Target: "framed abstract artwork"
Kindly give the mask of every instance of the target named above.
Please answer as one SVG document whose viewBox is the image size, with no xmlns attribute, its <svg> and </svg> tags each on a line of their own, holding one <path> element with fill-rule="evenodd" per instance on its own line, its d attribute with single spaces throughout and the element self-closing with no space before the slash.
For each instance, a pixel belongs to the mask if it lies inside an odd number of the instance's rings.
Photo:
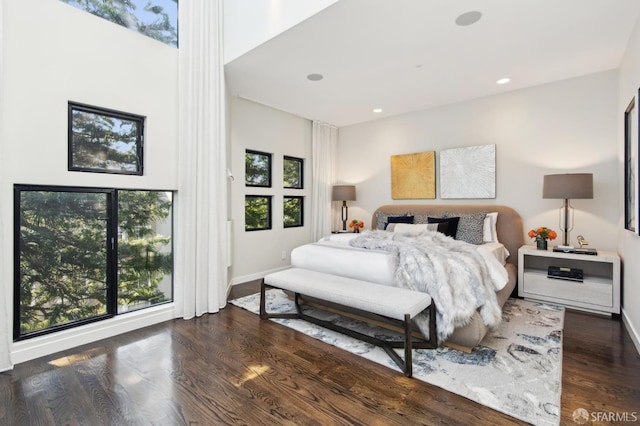
<svg viewBox="0 0 640 426">
<path fill-rule="evenodd" d="M 435 191 L 435 151 L 398 155 L 391 156 L 391 185 L 392 199 L 434 199 L 436 194 Z"/>
<path fill-rule="evenodd" d="M 488 199 L 496 197 L 496 145 L 481 145 L 468 147 L 444 150 L 440 154 L 440 193 L 442 199 Z"/>
<path fill-rule="evenodd" d="M 637 234 L 639 231 L 638 223 L 639 207 L 638 200 L 639 198 L 638 187 L 639 153 L 638 114 L 638 108 L 636 105 L 636 97 L 633 97 L 626 109 L 624 115 L 624 133 L 625 137 L 624 144 L 624 154 L 625 174 L 624 189 L 625 229 Z"/>
</svg>

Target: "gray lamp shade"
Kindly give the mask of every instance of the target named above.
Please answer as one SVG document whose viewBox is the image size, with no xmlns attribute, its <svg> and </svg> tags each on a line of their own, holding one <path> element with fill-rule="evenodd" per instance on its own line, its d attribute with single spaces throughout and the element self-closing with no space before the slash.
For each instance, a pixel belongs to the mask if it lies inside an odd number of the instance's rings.
<svg viewBox="0 0 640 426">
<path fill-rule="evenodd" d="M 335 185 L 332 189 L 332 201 L 356 201 L 356 190 L 354 185 Z"/>
<path fill-rule="evenodd" d="M 563 174 L 545 175 L 543 182 L 543 198 L 560 199 L 593 199 L 593 174 L 587 173 L 576 173 L 574 174 Z"/>
</svg>

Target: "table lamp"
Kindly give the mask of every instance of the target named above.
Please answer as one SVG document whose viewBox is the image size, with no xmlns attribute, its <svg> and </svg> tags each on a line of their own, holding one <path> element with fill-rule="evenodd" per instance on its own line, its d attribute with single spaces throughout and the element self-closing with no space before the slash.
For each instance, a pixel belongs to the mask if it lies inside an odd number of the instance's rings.
<svg viewBox="0 0 640 426">
<path fill-rule="evenodd" d="M 560 210 L 560 228 L 563 232 L 563 245 L 557 247 L 569 249 L 574 247 L 569 244 L 569 233 L 573 228 L 573 208 L 569 203 L 570 199 L 593 199 L 593 174 L 587 173 L 573 173 L 571 174 L 561 174 L 545 175 L 543 182 L 543 198 L 563 199 L 563 205 Z"/>
<path fill-rule="evenodd" d="M 346 201 L 356 201 L 356 191 L 354 185 L 335 185 L 332 189 L 332 201 L 343 201 L 341 212 L 342 227 L 342 231 L 346 231 L 346 226 L 348 215 L 348 209 Z"/>
</svg>

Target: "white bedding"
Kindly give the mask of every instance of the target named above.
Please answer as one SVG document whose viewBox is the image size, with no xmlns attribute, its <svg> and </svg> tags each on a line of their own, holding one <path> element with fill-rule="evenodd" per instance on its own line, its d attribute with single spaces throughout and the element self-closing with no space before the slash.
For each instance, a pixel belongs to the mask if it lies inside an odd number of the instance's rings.
<svg viewBox="0 0 640 426">
<path fill-rule="evenodd" d="M 307 244 L 294 249 L 291 254 L 292 266 L 338 275 L 385 285 L 393 285 L 394 265 L 391 254 L 385 251 L 356 248 L 349 245 L 349 241 L 359 235 L 354 233 L 345 233 L 343 234 L 333 234 L 322 239 L 316 243 Z M 502 289 L 508 283 L 508 275 L 504 265 L 508 252 L 502 243 L 495 242 L 477 246 L 478 251 L 485 260 L 490 274 L 497 291 Z"/>
</svg>

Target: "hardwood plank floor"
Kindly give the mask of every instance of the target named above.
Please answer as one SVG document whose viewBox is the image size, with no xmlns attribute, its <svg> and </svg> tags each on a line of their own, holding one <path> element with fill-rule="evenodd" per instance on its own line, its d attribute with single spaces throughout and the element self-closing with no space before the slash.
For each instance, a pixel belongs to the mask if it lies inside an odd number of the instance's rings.
<svg viewBox="0 0 640 426">
<path fill-rule="evenodd" d="M 319 425 L 342 424 L 365 425 L 400 425 L 427 424 L 474 425 L 523 424 L 517 420 L 450 393 L 321 342 L 228 304 L 220 313 L 191 320 L 174 320 L 18 365 L 11 371 L 0 374 L 0 425 L 170 425 L 263 424 Z M 635 414 L 640 424 L 640 358 L 621 321 L 568 310 L 565 321 L 563 371 L 562 425 L 573 425 L 572 412 L 579 407 L 594 412 Z M 230 299 L 258 292 L 258 281 L 233 287 Z M 589 424 L 611 424 L 605 421 Z"/>
</svg>

